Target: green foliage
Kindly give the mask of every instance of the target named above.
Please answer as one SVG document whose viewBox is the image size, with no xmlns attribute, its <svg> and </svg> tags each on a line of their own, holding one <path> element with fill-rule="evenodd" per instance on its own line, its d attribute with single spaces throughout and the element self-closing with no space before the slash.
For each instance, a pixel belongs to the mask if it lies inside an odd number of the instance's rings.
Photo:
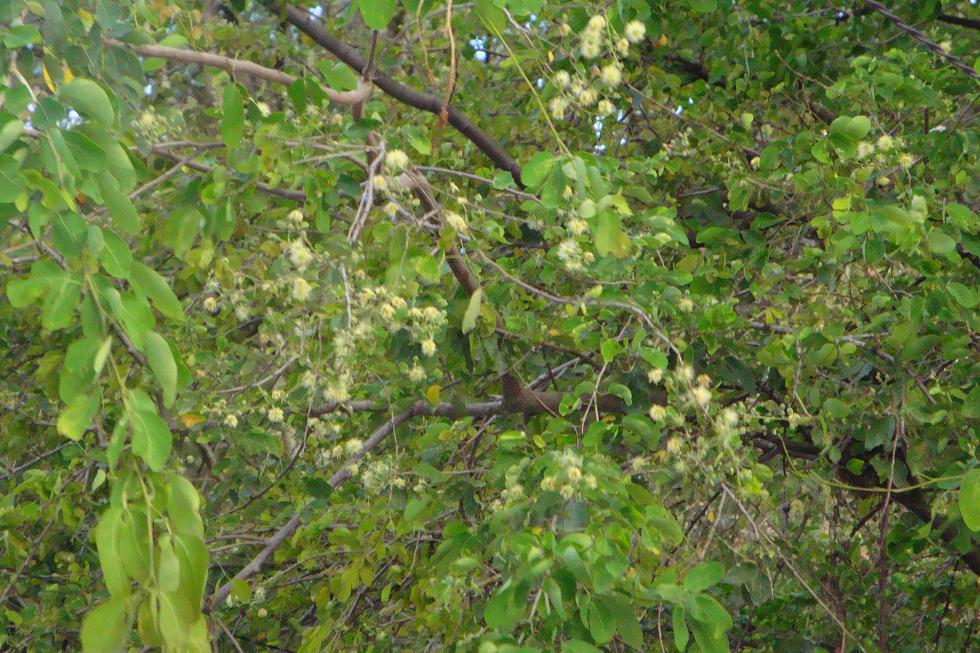
<svg viewBox="0 0 980 653">
<path fill-rule="evenodd" d="M 3 463 L 0 649 L 18 651 L 426 651 L 876 651 L 965 650 L 974 633 L 980 553 L 978 318 L 980 155 L 975 67 L 980 55 L 968 3 L 898 2 L 843 12 L 800 0 L 573 3 L 536 0 L 479 0 L 471 5 L 387 0 L 338 3 L 0 1 L 0 459 Z"/>
</svg>

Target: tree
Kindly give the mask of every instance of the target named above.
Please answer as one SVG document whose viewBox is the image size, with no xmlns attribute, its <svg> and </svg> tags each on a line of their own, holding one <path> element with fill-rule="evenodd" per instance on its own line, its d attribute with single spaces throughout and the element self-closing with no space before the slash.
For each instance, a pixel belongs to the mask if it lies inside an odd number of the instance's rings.
<svg viewBox="0 0 980 653">
<path fill-rule="evenodd" d="M 980 25 L 973 2 L 855 2 L 844 8 L 798 0 L 548 3 L 538 0 L 300 2 L 9 0 L 0 4 L 3 86 L 0 96 L 0 339 L 0 452 L 3 462 L 2 649 L 21 651 L 646 651 L 966 651 L 977 635 L 980 510 L 978 339 Z"/>
</svg>

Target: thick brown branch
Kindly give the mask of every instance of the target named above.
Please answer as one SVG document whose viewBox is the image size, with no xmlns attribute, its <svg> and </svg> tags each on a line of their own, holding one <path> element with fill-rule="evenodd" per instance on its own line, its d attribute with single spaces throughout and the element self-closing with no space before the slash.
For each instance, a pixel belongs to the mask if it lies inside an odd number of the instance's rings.
<svg viewBox="0 0 980 653">
<path fill-rule="evenodd" d="M 975 547 L 965 553 L 959 553 L 954 543 L 958 535 L 956 525 L 952 523 L 941 515 L 934 516 L 926 492 L 919 487 L 908 489 L 904 488 L 891 495 L 895 500 L 925 524 L 931 524 L 934 530 L 938 532 L 948 548 L 962 559 L 973 573 L 980 577 L 980 552 Z M 873 474 L 873 468 L 869 463 L 861 475 L 854 475 L 841 468 L 840 475 L 847 481 L 863 487 L 871 488 L 877 486 L 877 479 Z M 920 482 L 914 477 L 910 477 L 909 482 L 916 485 Z"/>
<path fill-rule="evenodd" d="M 948 23 L 977 30 L 980 30 L 980 20 L 973 19 L 947 14 L 938 14 L 937 20 Z"/>
<path fill-rule="evenodd" d="M 920 481 L 911 475 L 908 482 L 914 487 L 897 489 L 892 495 L 896 501 L 926 524 L 932 524 L 949 550 L 960 557 L 975 574 L 980 576 L 980 551 L 975 547 L 965 553 L 959 553 L 954 543 L 958 536 L 956 526 L 939 514 L 934 517 L 926 493 L 919 487 Z M 877 475 L 870 463 L 870 456 L 860 457 L 866 464 L 860 474 L 853 474 L 843 465 L 836 467 L 836 474 L 846 483 L 869 489 L 878 487 Z M 798 445 L 781 449 L 792 457 L 812 457 L 817 448 L 809 445 Z"/>
<path fill-rule="evenodd" d="M 269 2 L 272 10 L 281 15 L 290 23 L 355 70 L 364 70 L 367 62 L 358 51 L 337 39 L 303 9 L 279 2 Z M 521 166 L 495 140 L 475 125 L 466 115 L 453 106 L 448 106 L 448 122 L 487 155 L 498 168 L 510 172 L 516 182 L 521 184 Z M 438 115 L 444 110 L 444 103 L 442 98 L 412 89 L 379 72 L 373 72 L 371 81 L 387 95 L 410 106 Z"/>
</svg>

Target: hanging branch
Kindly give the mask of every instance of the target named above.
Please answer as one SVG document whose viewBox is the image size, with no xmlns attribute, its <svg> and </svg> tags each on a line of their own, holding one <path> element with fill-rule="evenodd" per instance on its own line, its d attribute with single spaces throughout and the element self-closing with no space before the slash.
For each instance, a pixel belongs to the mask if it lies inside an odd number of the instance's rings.
<svg viewBox="0 0 980 653">
<path fill-rule="evenodd" d="M 980 81 L 980 74 L 960 59 L 948 53 L 937 43 L 929 39 L 923 32 L 904 22 L 884 5 L 876 0 L 864 0 L 868 6 L 885 17 L 900 29 L 906 32 L 909 36 L 923 45 L 928 49 L 974 80 Z"/>
</svg>

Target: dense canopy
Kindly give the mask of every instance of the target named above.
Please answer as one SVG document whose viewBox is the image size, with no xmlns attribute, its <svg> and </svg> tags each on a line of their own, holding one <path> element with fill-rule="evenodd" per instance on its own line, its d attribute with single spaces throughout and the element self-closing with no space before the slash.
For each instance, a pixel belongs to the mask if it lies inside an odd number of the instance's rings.
<svg viewBox="0 0 980 653">
<path fill-rule="evenodd" d="M 41 652 L 376 651 L 967 652 L 980 640 L 980 372 L 980 10 L 973 1 L 625 0 L 566 2 L 539 0 L 300 0 L 0 0 L 0 650 Z"/>
</svg>

